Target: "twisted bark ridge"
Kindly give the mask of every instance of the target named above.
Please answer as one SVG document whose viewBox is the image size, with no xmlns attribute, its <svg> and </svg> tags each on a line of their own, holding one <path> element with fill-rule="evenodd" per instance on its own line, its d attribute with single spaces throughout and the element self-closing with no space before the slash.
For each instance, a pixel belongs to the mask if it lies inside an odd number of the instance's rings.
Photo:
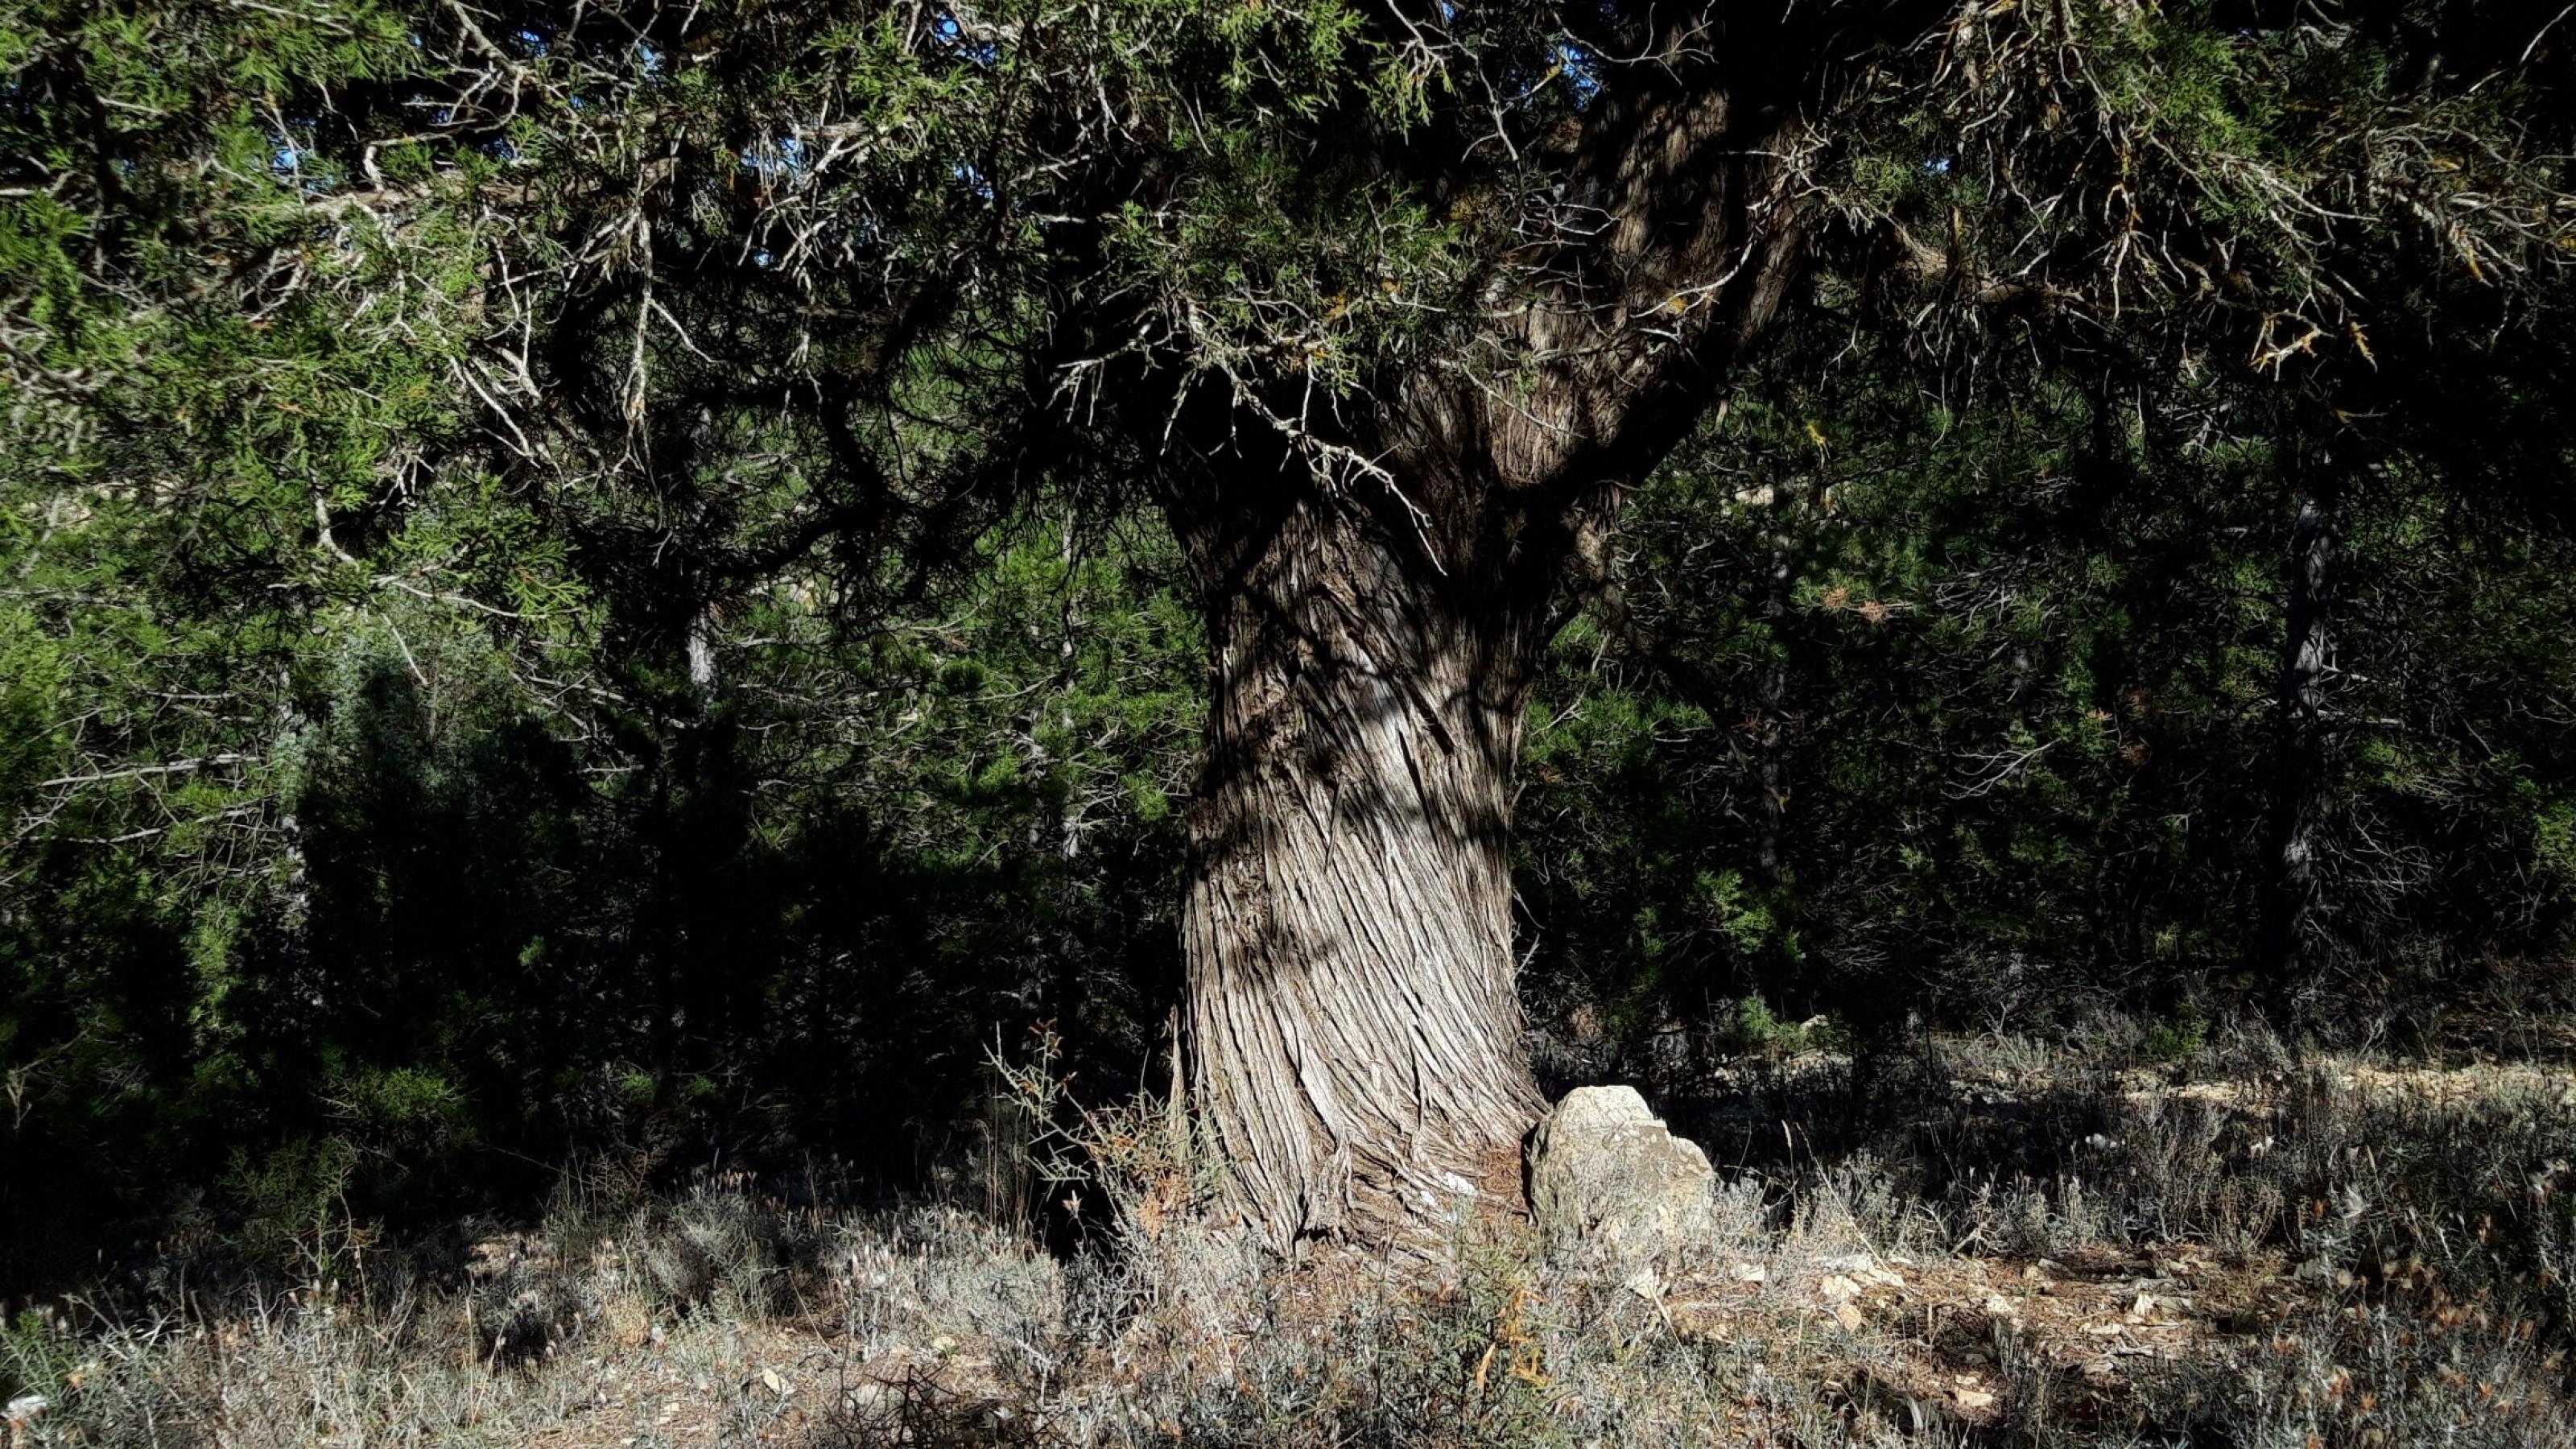
<svg viewBox="0 0 2576 1449">
<path fill-rule="evenodd" d="M 1675 445 L 1779 307 L 1795 270 L 1800 234 L 1784 161 L 1795 134 L 1787 113 L 1741 105 L 1707 82 L 1668 85 L 1594 117 L 1552 250 L 1519 267 L 1495 312 L 1449 357 L 1386 379 L 1331 432 L 1247 424 L 1238 408 L 1178 435 L 1190 461 L 1173 495 L 1172 520 L 1205 590 L 1214 690 L 1184 918 L 1194 1105 L 1230 1163 L 1235 1206 L 1277 1248 L 1314 1234 L 1378 1242 L 1481 1194 L 1518 1194 L 1518 1146 L 1543 1105 L 1525 1061 L 1512 940 L 1509 830 L 1520 727 L 1549 630 L 1549 606 L 1569 560 L 1609 522 L 1620 493 Z"/>
<path fill-rule="evenodd" d="M 1534 621 L 1525 610 L 1498 609 L 1481 618 L 1430 586 L 1371 529 L 1312 499 L 1276 519 L 1217 618 L 1208 776 L 1194 835 L 1198 857 L 1184 908 L 1197 1100 L 1225 1148 L 1247 1213 L 1277 1234 L 1356 1232 L 1439 1210 L 1487 1177 L 1541 1104 L 1523 1059 L 1512 969 L 1508 829 L 1510 778 L 1527 691 Z"/>
</svg>

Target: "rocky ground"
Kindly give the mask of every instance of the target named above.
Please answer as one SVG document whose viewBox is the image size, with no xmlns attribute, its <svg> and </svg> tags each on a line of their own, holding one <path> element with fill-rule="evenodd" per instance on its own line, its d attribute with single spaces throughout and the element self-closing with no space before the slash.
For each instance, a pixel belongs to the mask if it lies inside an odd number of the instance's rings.
<svg viewBox="0 0 2576 1449">
<path fill-rule="evenodd" d="M 292 1290 L 107 1313 L 82 1299 L 41 1304 L 6 1336 L 12 1444 L 830 1446 L 888 1443 L 2218 1443 L 2252 1446 L 2576 1443 L 2566 1352 L 2576 1334 L 2576 1083 L 2563 1058 L 2158 1062 L 1992 1041 L 1930 1045 L 1899 1063 L 1795 1052 L 1734 1065 L 1701 1096 L 1667 1103 L 1712 1159 L 1694 1207 L 1615 1220 L 1662 1189 L 1635 1181 L 1551 1226 L 1496 1212 L 1466 1223 L 1430 1259 L 1319 1253 L 1295 1267 L 1268 1263 L 1191 1215 L 1192 1184 L 1154 1144 L 1151 1114 L 1096 1116 L 1091 1214 L 1118 1213 L 1070 1258 L 961 1206 L 860 1213 L 789 1201 L 750 1181 L 710 1182 L 674 1200 L 567 1205 L 529 1230 L 485 1233 L 448 1273 L 352 1235 L 314 1243 L 313 1274 Z M 1675 1142 L 1653 1153 L 1683 1183 L 1693 1170 Z"/>
</svg>

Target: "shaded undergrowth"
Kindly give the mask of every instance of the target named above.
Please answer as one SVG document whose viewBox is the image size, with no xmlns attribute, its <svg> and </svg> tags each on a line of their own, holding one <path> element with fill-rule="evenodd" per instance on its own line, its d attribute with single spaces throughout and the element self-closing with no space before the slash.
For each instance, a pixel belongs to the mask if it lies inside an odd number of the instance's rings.
<svg viewBox="0 0 2576 1449">
<path fill-rule="evenodd" d="M 2051 1043 L 1931 1041 L 1874 1061 L 1812 1051 L 1741 1058 L 1670 1111 L 1723 1168 L 1710 1235 L 1653 1264 L 1545 1260 L 1520 1224 L 1464 1223 L 1430 1265 L 1326 1251 L 1293 1268 L 1269 1263 L 1198 1214 L 1213 1169 L 1177 1123 L 1154 1106 L 1064 1114 L 1061 1133 L 1031 1139 L 1085 1230 L 1051 1253 L 1026 1221 L 952 1202 L 860 1210 L 799 1182 L 710 1175 L 676 1195 L 568 1183 L 542 1219 L 392 1244 L 343 1219 L 299 1232 L 295 1272 L 213 1286 L 167 1278 L 20 1307 L 0 1351 L 27 1445 L 604 1444 L 1690 1443 L 2200 1444 L 2254 1446 L 2576 1443 L 2568 1358 L 2576 1326 L 2576 1082 L 2552 1063 L 2295 1062 L 2264 1043 L 2224 1042 L 2168 1058 L 2084 1036 Z"/>
</svg>

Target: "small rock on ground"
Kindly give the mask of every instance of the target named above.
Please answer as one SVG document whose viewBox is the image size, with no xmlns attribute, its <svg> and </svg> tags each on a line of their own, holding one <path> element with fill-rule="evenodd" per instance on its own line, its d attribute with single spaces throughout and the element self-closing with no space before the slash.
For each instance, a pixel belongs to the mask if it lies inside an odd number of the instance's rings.
<svg viewBox="0 0 2576 1449">
<path fill-rule="evenodd" d="M 1570 1092 L 1535 1130 L 1529 1150 L 1531 1204 L 1551 1256 L 1595 1251 L 1621 1260 L 1669 1259 L 1706 1243 L 1714 1227 L 1710 1194 L 1716 1177 L 1699 1145 L 1673 1135 L 1632 1087 L 1583 1087 Z"/>
</svg>

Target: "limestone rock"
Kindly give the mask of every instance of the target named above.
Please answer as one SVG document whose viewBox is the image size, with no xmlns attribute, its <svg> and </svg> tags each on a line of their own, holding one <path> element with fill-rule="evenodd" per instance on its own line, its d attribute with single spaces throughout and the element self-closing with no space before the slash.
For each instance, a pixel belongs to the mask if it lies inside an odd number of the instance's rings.
<svg viewBox="0 0 2576 1449">
<path fill-rule="evenodd" d="M 1715 1175 L 1699 1145 L 1673 1135 L 1631 1086 L 1583 1087 L 1570 1092 L 1540 1124 L 1529 1145 L 1530 1202 L 1551 1256 L 1596 1252 L 1623 1261 L 1669 1257 L 1713 1232 L 1711 1193 Z"/>
</svg>

